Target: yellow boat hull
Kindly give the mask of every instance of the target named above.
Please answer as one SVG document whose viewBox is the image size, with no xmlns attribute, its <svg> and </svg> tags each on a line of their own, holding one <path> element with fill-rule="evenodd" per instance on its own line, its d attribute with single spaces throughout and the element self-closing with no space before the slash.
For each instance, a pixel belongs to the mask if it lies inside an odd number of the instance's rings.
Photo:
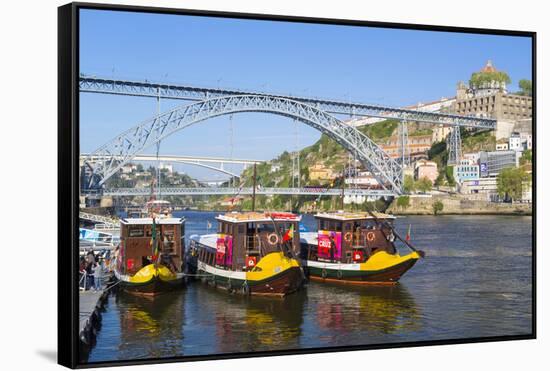
<svg viewBox="0 0 550 371">
<path fill-rule="evenodd" d="M 162 265 L 149 264 L 141 269 L 133 275 L 123 275 L 115 273 L 120 282 L 121 285 L 126 291 L 147 296 L 154 296 L 169 291 L 180 289 L 184 283 L 184 273 L 175 273 L 166 267 Z"/>
<path fill-rule="evenodd" d="M 331 282 L 346 284 L 361 285 L 370 285 L 374 284 L 393 285 L 420 259 L 420 255 L 416 252 L 401 256 L 397 254 L 390 254 L 384 251 L 380 251 L 371 256 L 366 262 L 359 264 L 346 264 L 322 263 L 310 261 L 306 262 L 306 270 L 311 280 Z"/>
</svg>

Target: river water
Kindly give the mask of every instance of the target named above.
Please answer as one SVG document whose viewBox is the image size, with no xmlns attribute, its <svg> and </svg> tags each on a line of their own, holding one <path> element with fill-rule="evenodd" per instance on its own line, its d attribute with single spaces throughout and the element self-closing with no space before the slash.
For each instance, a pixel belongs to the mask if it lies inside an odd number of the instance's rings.
<svg viewBox="0 0 550 371">
<path fill-rule="evenodd" d="M 413 244 L 426 252 L 426 259 L 421 260 L 393 287 L 356 287 L 330 285 L 311 282 L 302 290 L 283 299 L 247 298 L 228 294 L 197 282 L 192 282 L 182 291 L 164 295 L 154 301 L 125 294 L 121 291 L 109 297 L 96 344 L 89 356 L 88 362 L 196 355 L 368 344 L 526 334 L 532 333 L 532 269 L 532 217 L 492 216 L 413 216 L 397 218 L 396 227 L 404 236 L 410 223 Z M 205 233 L 208 219 L 216 229 L 215 212 L 178 212 L 187 218 L 186 235 Z M 306 215 L 303 223 L 311 230 L 315 230 L 314 217 Z"/>
</svg>

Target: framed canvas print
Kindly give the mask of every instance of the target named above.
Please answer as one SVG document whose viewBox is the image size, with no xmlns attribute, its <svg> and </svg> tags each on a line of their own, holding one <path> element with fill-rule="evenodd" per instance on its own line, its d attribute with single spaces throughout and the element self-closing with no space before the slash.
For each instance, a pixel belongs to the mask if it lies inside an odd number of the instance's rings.
<svg viewBox="0 0 550 371">
<path fill-rule="evenodd" d="M 535 338 L 536 81 L 534 32 L 484 29 L 110 5 L 72 3 L 59 8 L 59 255 L 59 363 L 72 368 L 388 348 Z"/>
</svg>

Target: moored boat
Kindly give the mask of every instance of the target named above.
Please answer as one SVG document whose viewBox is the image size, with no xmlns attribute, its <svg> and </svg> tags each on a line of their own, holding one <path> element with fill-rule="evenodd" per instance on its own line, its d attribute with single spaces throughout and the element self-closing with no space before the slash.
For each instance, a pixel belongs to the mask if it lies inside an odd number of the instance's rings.
<svg viewBox="0 0 550 371">
<path fill-rule="evenodd" d="M 185 274 L 183 270 L 183 255 L 185 250 L 184 237 L 185 219 L 162 216 L 152 215 L 147 218 L 133 218 L 121 219 L 120 249 L 116 252 L 116 259 L 115 276 L 126 291 L 147 296 L 154 296 L 164 292 L 181 288 L 184 282 Z"/>
<path fill-rule="evenodd" d="M 318 222 L 318 232 L 310 232 L 302 233 L 299 255 L 306 274 L 311 280 L 349 284 L 394 284 L 423 256 L 423 252 L 417 250 L 405 240 L 397 236 L 393 227 L 395 216 L 379 213 L 351 212 L 332 212 L 330 213 L 320 213 L 315 216 Z M 395 244 L 397 238 L 413 251 L 405 255 L 400 255 Z"/>
<path fill-rule="evenodd" d="M 283 296 L 298 290 L 303 284 L 303 273 L 298 261 L 294 256 L 294 252 L 299 245 L 298 224 L 301 218 L 295 214 L 287 213 L 231 212 L 217 217 L 218 225 L 218 233 L 199 236 L 191 236 L 190 248 L 196 258 L 196 271 L 203 281 L 228 291 L 246 295 Z"/>
</svg>

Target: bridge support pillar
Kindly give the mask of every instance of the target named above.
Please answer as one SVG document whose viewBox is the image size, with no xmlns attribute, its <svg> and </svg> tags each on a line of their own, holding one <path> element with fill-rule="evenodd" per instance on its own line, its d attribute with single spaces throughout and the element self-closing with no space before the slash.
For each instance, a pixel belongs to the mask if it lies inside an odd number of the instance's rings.
<svg viewBox="0 0 550 371">
<path fill-rule="evenodd" d="M 400 160 L 402 167 L 406 167 L 410 165 L 410 149 L 408 141 L 408 127 L 406 121 L 401 121 L 399 125 L 399 154 Z"/>
<path fill-rule="evenodd" d="M 461 149 L 461 140 L 460 127 L 457 125 L 452 128 L 447 138 L 448 160 L 448 165 L 456 165 L 459 163 L 462 156 Z"/>
</svg>

